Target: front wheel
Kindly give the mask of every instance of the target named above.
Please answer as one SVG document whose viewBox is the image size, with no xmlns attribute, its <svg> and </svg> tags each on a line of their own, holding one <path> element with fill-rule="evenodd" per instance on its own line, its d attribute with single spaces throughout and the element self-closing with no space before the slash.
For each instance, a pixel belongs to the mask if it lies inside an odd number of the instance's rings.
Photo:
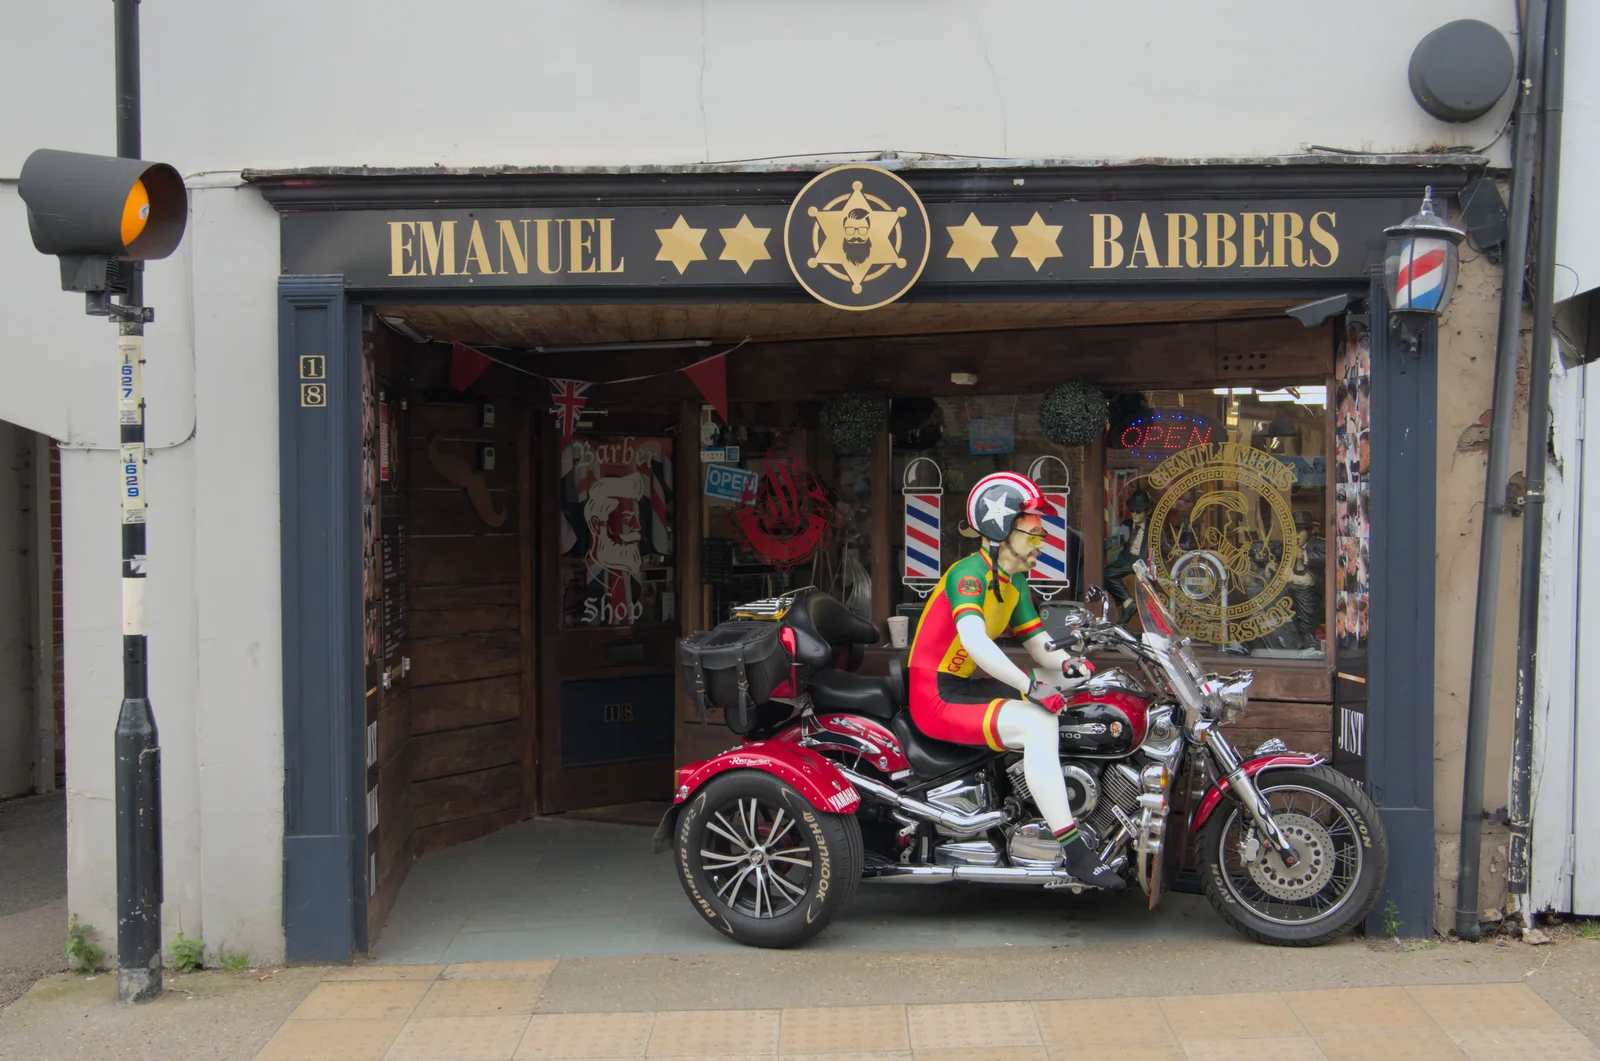
<svg viewBox="0 0 1600 1061">
<path fill-rule="evenodd" d="M 1325 943 L 1364 920 L 1376 903 L 1388 866 L 1387 838 L 1375 806 L 1352 780 L 1327 766 L 1313 768 L 1268 770 L 1257 776 L 1255 784 L 1297 852 L 1297 864 L 1290 868 L 1267 843 L 1244 808 L 1231 799 L 1217 809 L 1200 833 L 1197 855 L 1206 894 L 1220 915 L 1243 934 L 1261 943 L 1284 946 L 1313 946 Z"/>
<path fill-rule="evenodd" d="M 684 804 L 676 834 L 676 862 L 681 883 L 694 906 L 716 929 L 747 945 L 780 948 L 797 945 L 823 930 L 847 904 L 859 882 L 864 851 L 858 823 L 853 816 L 822 813 L 805 800 L 796 789 L 774 776 L 756 770 L 738 770 L 714 778 Z"/>
</svg>

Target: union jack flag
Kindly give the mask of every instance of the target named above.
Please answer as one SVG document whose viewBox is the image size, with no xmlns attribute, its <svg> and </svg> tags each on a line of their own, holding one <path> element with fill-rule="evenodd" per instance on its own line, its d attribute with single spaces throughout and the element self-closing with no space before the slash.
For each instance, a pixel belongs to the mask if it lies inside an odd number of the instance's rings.
<svg viewBox="0 0 1600 1061">
<path fill-rule="evenodd" d="M 576 429 L 581 412 L 588 400 L 588 392 L 593 384 L 577 380 L 553 378 L 549 380 L 558 423 L 561 428 L 563 448 L 569 444 Z"/>
</svg>

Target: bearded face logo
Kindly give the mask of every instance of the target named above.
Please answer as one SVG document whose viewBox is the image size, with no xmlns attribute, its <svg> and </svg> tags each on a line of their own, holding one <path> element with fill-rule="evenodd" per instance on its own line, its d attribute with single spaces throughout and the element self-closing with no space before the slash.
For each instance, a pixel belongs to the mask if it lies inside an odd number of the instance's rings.
<svg viewBox="0 0 1600 1061">
<path fill-rule="evenodd" d="M 929 245 L 926 213 L 913 191 L 901 178 L 875 167 L 851 165 L 828 171 L 809 182 L 792 204 L 785 232 L 786 250 L 792 270 L 809 292 L 823 302 L 844 309 L 868 309 L 895 300 L 914 283 L 926 261 Z"/>
<path fill-rule="evenodd" d="M 847 213 L 843 221 L 843 251 L 848 262 L 853 265 L 861 265 L 866 263 L 871 254 L 870 235 L 870 216 L 865 210 L 855 209 Z"/>
</svg>

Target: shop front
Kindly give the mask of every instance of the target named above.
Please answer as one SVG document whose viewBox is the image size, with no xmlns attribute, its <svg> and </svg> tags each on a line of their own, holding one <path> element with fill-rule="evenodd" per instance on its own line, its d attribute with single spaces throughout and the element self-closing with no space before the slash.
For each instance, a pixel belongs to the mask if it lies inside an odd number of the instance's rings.
<svg viewBox="0 0 1600 1061">
<path fill-rule="evenodd" d="M 341 958 L 373 942 L 413 860 L 533 815 L 667 798 L 675 765 L 725 749 L 736 738 L 692 707 L 675 673 L 677 638 L 728 617 L 737 605 L 811 584 L 829 590 L 880 630 L 860 669 L 887 674 L 940 571 L 975 547 L 963 523 L 967 487 L 996 469 L 1030 474 L 1063 509 L 1033 579 L 1043 611 L 1102 587 L 1126 621 L 1132 563 L 1149 562 L 1212 670 L 1254 669 L 1253 704 L 1234 741 L 1249 748 L 1270 736 L 1323 755 L 1367 785 L 1384 811 L 1394 852 L 1388 894 L 1409 924 L 1431 919 L 1435 361 L 1389 343 L 1381 278 L 1383 229 L 1414 212 L 1426 183 L 1443 199 L 1466 179 L 1457 169 L 1377 166 L 903 170 L 851 164 L 828 171 L 573 175 L 254 174 L 251 179 L 282 215 L 280 306 L 286 758 L 286 925 L 290 957 Z"/>
</svg>

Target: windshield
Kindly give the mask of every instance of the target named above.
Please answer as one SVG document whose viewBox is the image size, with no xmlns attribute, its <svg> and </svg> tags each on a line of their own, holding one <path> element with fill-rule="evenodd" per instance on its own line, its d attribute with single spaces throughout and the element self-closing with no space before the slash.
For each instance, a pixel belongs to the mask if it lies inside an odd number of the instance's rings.
<svg viewBox="0 0 1600 1061">
<path fill-rule="evenodd" d="M 1136 591 L 1137 607 L 1144 630 L 1167 639 L 1176 640 L 1180 637 L 1176 621 L 1157 593 L 1144 563 L 1140 562 L 1135 565 L 1137 578 Z"/>
</svg>

